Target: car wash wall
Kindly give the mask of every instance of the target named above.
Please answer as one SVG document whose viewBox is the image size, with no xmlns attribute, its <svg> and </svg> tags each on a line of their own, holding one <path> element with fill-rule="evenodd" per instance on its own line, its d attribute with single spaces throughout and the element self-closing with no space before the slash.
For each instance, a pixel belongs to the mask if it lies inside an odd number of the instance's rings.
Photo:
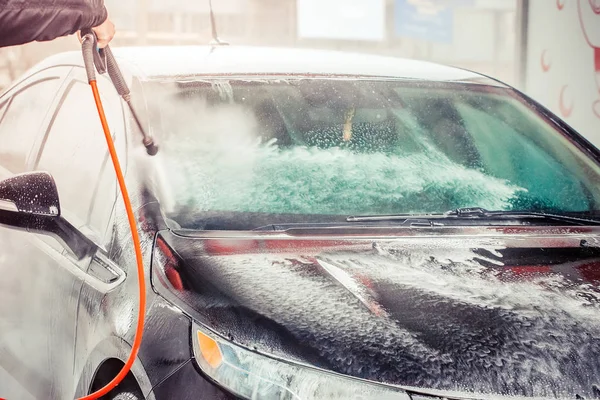
<svg viewBox="0 0 600 400">
<path fill-rule="evenodd" d="M 524 80 L 523 85 L 525 92 L 550 109 L 581 133 L 596 146 L 600 146 L 600 0 L 531 0 L 522 2 L 523 17 L 522 21 L 523 33 L 521 38 L 522 62 Z"/>
</svg>

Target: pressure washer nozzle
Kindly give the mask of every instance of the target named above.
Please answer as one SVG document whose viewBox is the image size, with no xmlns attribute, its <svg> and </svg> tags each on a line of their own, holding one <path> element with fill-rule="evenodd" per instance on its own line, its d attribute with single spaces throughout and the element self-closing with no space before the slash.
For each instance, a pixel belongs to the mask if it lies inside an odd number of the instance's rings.
<svg viewBox="0 0 600 400">
<path fill-rule="evenodd" d="M 129 88 L 125 80 L 113 54 L 109 46 L 99 50 L 97 48 L 97 39 L 95 33 L 90 29 L 82 31 L 82 49 L 86 71 L 88 76 L 88 80 L 91 82 L 96 80 L 95 69 L 101 74 L 107 72 L 114 86 L 118 93 L 128 105 L 132 115 L 143 137 L 143 143 L 146 148 L 148 155 L 153 156 L 157 154 L 159 149 L 151 136 L 147 135 L 145 130 L 139 119 L 131 100 L 131 96 Z"/>
<path fill-rule="evenodd" d="M 151 156 L 153 156 L 157 154 L 159 149 L 157 145 L 155 144 L 153 139 L 151 138 L 147 139 L 149 140 L 144 140 L 143 143 L 146 148 L 147 154 Z"/>
</svg>

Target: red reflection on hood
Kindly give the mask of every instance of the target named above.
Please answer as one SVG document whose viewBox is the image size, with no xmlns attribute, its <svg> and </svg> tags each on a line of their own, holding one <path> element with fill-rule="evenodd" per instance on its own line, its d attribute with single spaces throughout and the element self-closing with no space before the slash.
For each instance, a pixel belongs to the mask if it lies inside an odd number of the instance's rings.
<svg viewBox="0 0 600 400">
<path fill-rule="evenodd" d="M 524 281 L 531 280 L 555 273 L 560 274 L 559 270 L 555 270 L 555 267 L 565 266 L 570 264 L 559 264 L 555 266 L 538 265 L 518 266 L 506 266 L 501 269 L 497 276 L 502 281 L 512 281 L 517 280 Z M 600 262 L 579 263 L 575 265 L 571 264 L 572 271 L 574 274 L 573 278 L 582 280 L 582 281 L 596 285 L 600 285 Z"/>
<path fill-rule="evenodd" d="M 600 284 L 600 262 L 591 262 L 593 263 L 588 263 L 580 265 L 575 268 L 581 275 L 585 280 L 591 283 Z"/>
<path fill-rule="evenodd" d="M 279 239 L 207 239 L 204 243 L 204 250 L 210 255 L 258 254 L 263 253 L 293 253 L 302 252 L 302 255 L 309 255 L 312 253 L 318 253 L 325 249 L 337 248 L 342 249 L 352 246 L 357 245 L 357 242 L 341 240 L 301 240 Z M 362 247 L 371 247 L 363 242 Z"/>
<path fill-rule="evenodd" d="M 542 276 L 546 276 L 552 273 L 552 269 L 550 266 L 538 265 L 533 265 L 529 266 L 507 266 L 501 269 L 497 276 L 502 282 L 527 281 L 532 280 L 538 278 Z"/>
</svg>

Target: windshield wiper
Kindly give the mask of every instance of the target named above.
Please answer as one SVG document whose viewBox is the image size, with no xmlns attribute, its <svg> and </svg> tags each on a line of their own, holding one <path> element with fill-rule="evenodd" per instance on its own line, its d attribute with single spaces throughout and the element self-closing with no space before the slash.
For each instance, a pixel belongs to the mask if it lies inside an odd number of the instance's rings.
<svg viewBox="0 0 600 400">
<path fill-rule="evenodd" d="M 600 225 L 600 220 L 568 215 L 539 212 L 517 211 L 490 211 L 483 208 L 475 207 L 473 208 L 460 208 L 443 213 L 417 214 L 376 215 L 360 216 L 351 216 L 346 219 L 347 222 L 365 222 L 388 221 L 404 221 L 425 220 L 429 221 L 436 220 L 445 222 L 453 220 L 530 220 L 551 221 L 580 225 Z"/>
</svg>

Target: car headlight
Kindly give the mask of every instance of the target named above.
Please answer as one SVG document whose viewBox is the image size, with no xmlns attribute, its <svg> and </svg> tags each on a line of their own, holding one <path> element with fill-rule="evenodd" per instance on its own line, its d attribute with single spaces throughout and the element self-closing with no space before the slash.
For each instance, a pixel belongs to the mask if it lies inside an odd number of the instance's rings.
<svg viewBox="0 0 600 400">
<path fill-rule="evenodd" d="M 410 396 L 400 388 L 390 387 L 342 376 L 312 368 L 273 359 L 250 351 L 222 339 L 195 324 L 193 324 L 193 343 L 195 358 L 202 371 L 219 385 L 238 396 L 248 399 L 288 399 L 301 400 L 324 399 L 371 399 L 394 400 L 411 400 Z"/>
</svg>

